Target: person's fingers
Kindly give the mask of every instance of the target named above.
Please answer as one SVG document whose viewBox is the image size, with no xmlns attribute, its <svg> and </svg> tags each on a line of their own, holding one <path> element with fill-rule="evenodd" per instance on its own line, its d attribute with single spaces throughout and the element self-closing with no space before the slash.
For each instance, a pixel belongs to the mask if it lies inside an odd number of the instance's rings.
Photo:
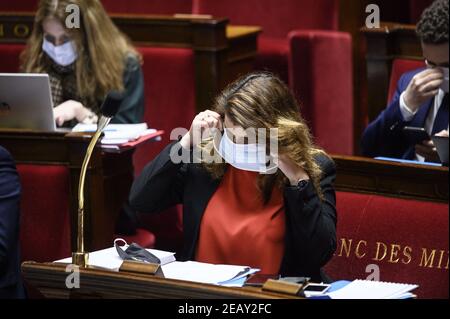
<svg viewBox="0 0 450 319">
<path fill-rule="evenodd" d="M 419 92 L 423 94 L 427 93 L 430 91 L 434 91 L 440 87 L 443 81 L 443 79 L 436 79 L 438 80 L 433 80 L 425 83 L 421 86 L 419 88 Z"/>
<path fill-rule="evenodd" d="M 449 137 L 449 131 L 447 130 L 443 130 L 434 135 L 444 137 Z"/>
<path fill-rule="evenodd" d="M 439 68 L 427 68 L 427 69 L 415 75 L 414 78 L 418 80 L 421 80 L 428 77 L 429 76 L 438 75 L 443 76 L 443 71 Z"/>
<path fill-rule="evenodd" d="M 62 117 L 58 116 L 58 118 L 57 116 L 55 120 L 56 120 L 57 127 L 58 126 L 62 126 L 64 123 L 64 119 Z"/>
<path fill-rule="evenodd" d="M 208 117 L 204 119 L 206 120 L 205 121 L 208 123 L 208 127 L 212 128 L 213 127 L 215 126 L 215 123 L 217 123 L 217 120 L 212 117 Z"/>
<path fill-rule="evenodd" d="M 416 145 L 415 146 L 415 152 L 419 155 L 423 157 L 425 157 L 427 155 L 426 152 L 426 147 L 422 145 L 418 144 Z"/>
<path fill-rule="evenodd" d="M 427 147 L 433 148 L 434 146 L 434 144 L 432 140 L 426 140 L 421 143 L 425 146 L 429 146 Z"/>
<path fill-rule="evenodd" d="M 209 110 L 207 110 L 203 113 L 205 113 L 205 115 L 211 116 L 217 119 L 218 121 L 221 117 L 220 114 L 219 114 L 216 112 Z"/>
<path fill-rule="evenodd" d="M 437 69 L 433 72 L 420 77 L 416 78 L 416 84 L 421 85 L 430 81 L 441 79 L 445 78 L 443 72 Z"/>
<path fill-rule="evenodd" d="M 425 98 L 431 98 L 437 95 L 439 91 L 439 89 L 434 89 L 436 90 L 432 90 L 422 94 L 422 97 Z"/>
<path fill-rule="evenodd" d="M 418 143 L 415 147 L 415 149 L 416 153 L 424 157 L 431 156 L 436 150 L 435 148 L 419 144 Z"/>
</svg>

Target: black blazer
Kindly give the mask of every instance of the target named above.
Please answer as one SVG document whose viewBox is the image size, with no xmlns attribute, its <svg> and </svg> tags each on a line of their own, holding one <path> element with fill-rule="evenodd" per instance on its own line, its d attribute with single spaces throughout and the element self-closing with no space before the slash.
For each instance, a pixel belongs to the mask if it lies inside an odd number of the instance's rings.
<svg viewBox="0 0 450 319">
<path fill-rule="evenodd" d="M 279 274 L 286 276 L 308 276 L 317 281 L 324 280 L 320 270 L 331 258 L 336 248 L 336 223 L 335 194 L 332 184 L 335 178 L 335 167 L 333 162 L 325 156 L 319 156 L 316 160 L 323 170 L 323 176 L 320 182 L 325 198 L 322 203 L 318 197 L 311 182 L 302 192 L 296 187 L 286 186 L 284 190 L 285 211 L 286 217 L 285 252 Z M 141 212 L 158 213 L 176 204 L 183 204 L 184 250 L 180 260 L 193 260 L 195 255 L 201 221 L 204 212 L 208 203 L 220 184 L 220 180 L 214 180 L 200 164 L 193 164 L 173 163 L 170 158 L 171 146 L 182 147 L 174 143 L 169 145 L 151 162 L 144 169 L 140 176 L 134 181 L 130 195 L 130 203 L 133 208 Z"/>
<path fill-rule="evenodd" d="M 20 273 L 19 242 L 20 202 L 20 195 L 21 191 L 19 179 L 14 162 L 10 154 L 4 148 L 0 147 L 0 299 L 11 298 L 19 298 L 24 297 L 24 293 Z"/>
</svg>

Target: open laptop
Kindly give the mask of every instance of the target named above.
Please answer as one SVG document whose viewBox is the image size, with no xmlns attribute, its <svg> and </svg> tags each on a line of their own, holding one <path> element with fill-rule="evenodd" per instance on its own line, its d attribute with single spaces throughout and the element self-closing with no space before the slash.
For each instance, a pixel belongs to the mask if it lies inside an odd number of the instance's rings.
<svg viewBox="0 0 450 319">
<path fill-rule="evenodd" d="M 0 128 L 31 130 L 36 131 L 50 131 L 52 132 L 57 130 L 53 113 L 53 106 L 50 86 L 48 74 L 26 74 L 16 73 L 12 74 L 6 73 L 0 73 Z"/>
</svg>

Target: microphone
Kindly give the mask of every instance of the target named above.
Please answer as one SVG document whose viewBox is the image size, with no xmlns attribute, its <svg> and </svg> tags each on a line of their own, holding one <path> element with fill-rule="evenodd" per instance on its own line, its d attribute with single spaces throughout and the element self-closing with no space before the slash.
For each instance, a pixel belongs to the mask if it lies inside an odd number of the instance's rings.
<svg viewBox="0 0 450 319">
<path fill-rule="evenodd" d="M 98 121 L 97 129 L 89 144 L 84 158 L 81 170 L 78 189 L 78 214 L 77 243 L 77 251 L 72 253 L 72 263 L 81 267 L 87 267 L 89 262 L 89 254 L 85 251 L 84 242 L 84 187 L 88 164 L 95 146 L 103 131 L 118 111 L 121 104 L 124 98 L 123 94 L 117 91 L 110 91 L 107 95 L 100 109 L 101 116 Z"/>
</svg>

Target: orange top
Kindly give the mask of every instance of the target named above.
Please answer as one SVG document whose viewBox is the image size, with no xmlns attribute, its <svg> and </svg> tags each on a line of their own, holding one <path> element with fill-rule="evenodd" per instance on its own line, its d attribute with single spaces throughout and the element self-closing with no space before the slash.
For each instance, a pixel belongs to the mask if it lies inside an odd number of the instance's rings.
<svg viewBox="0 0 450 319">
<path fill-rule="evenodd" d="M 264 205 L 257 187 L 257 179 L 259 173 L 240 170 L 230 166 L 223 178 L 219 187 L 208 203 L 201 222 L 199 238 L 195 257 L 197 261 L 218 264 L 230 264 L 248 266 L 261 269 L 261 273 L 278 275 L 284 253 L 285 219 L 283 194 L 275 187 L 268 205 Z"/>
</svg>

